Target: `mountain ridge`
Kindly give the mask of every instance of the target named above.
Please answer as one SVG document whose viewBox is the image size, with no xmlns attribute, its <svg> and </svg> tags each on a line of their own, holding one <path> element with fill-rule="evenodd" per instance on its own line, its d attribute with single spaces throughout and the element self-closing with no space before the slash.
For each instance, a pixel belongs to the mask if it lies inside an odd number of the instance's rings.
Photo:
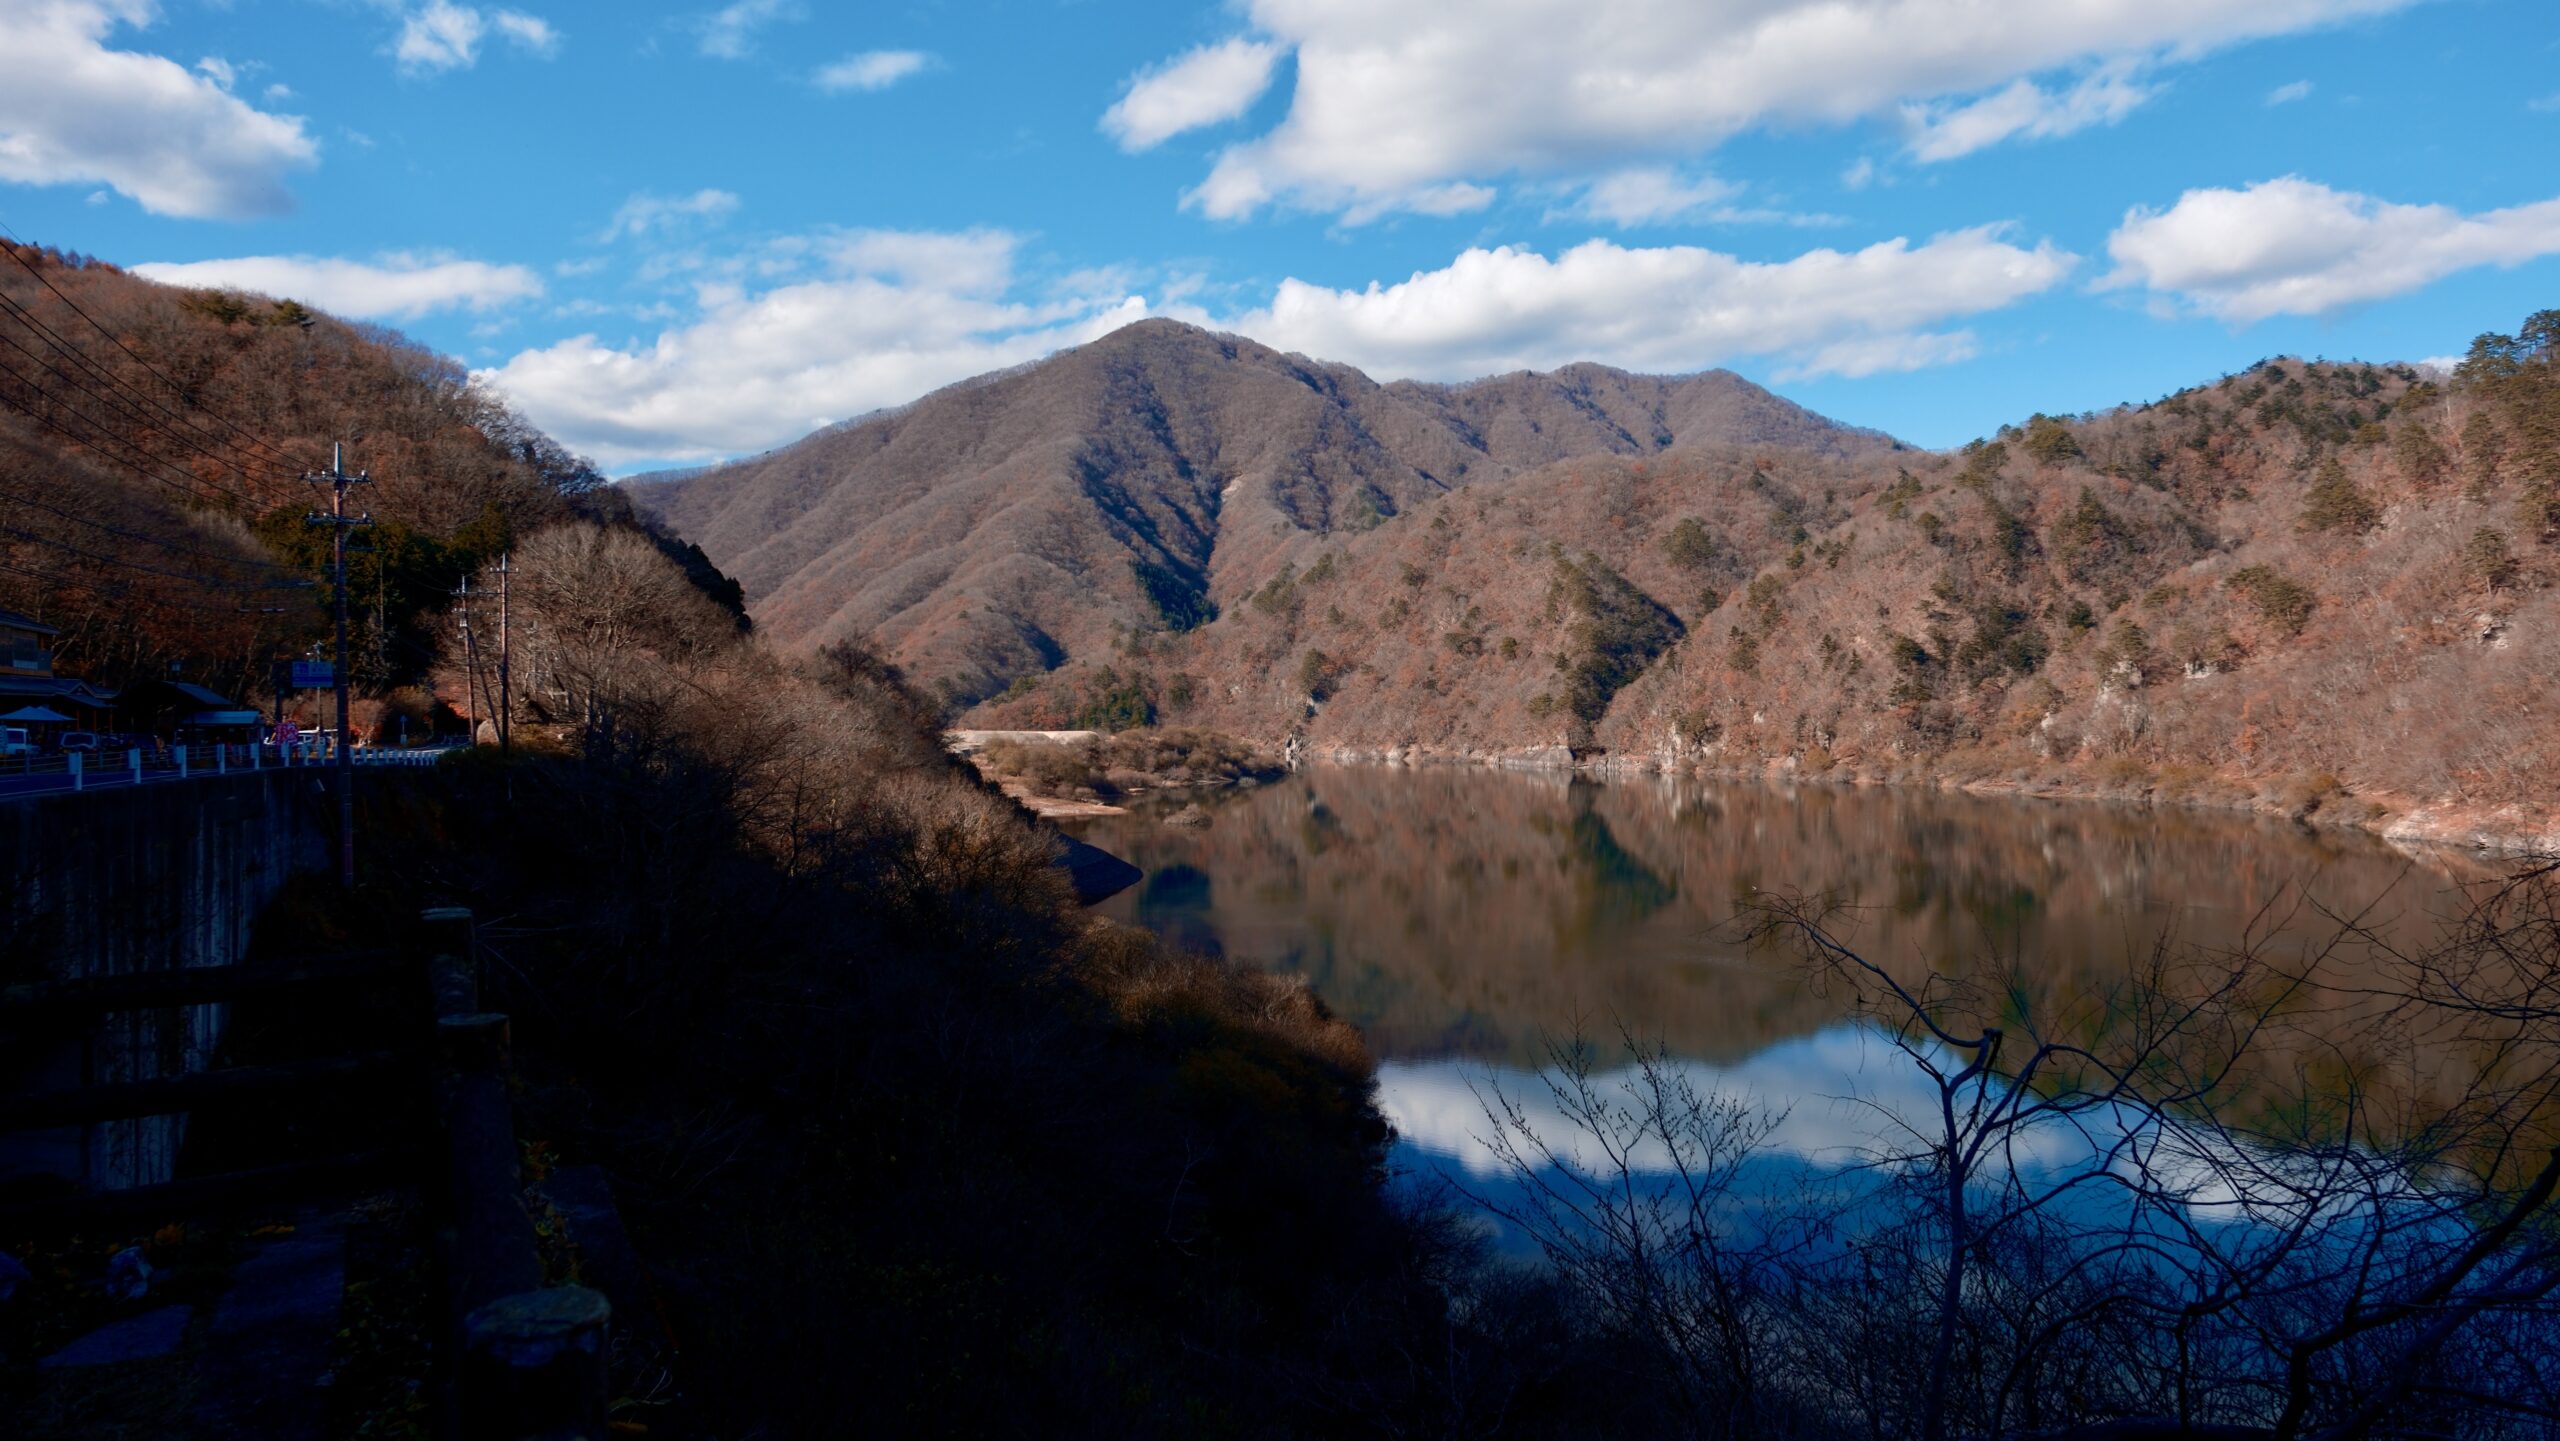
<svg viewBox="0 0 2560 1441">
<path fill-rule="evenodd" d="M 1312 563 L 1276 568 L 1248 603 L 1191 633 L 1130 636 L 1108 661 L 1064 667 L 970 713 L 975 727 L 1121 726 L 1153 720 L 1299 744 L 1313 754 L 1536 758 L 1638 768 L 1850 777 L 2235 805 L 2443 839 L 2539 848 L 2560 842 L 2560 720 L 2549 678 L 2560 673 L 2560 312 L 2544 312 L 2513 337 L 2485 334 L 2454 373 L 2283 357 L 2155 401 L 2069 419 L 2037 415 L 1957 451 L 1838 457 L 1731 446 L 1581 457 L 1436 498 L 1394 524 L 1328 541 Z"/>
<path fill-rule="evenodd" d="M 910 405 L 825 430 L 756 458 L 634 488 L 634 499 L 695 541 L 745 586 L 763 630 L 791 647 L 864 637 L 965 705 L 1073 657 L 1101 654 L 1116 634 L 1196 624 L 1332 534 L 1369 528 L 1431 496 L 1581 454 L 1653 454 L 1690 441 L 1755 444 L 1843 457 L 1905 450 L 1891 437 L 1834 423 L 1723 370 L 1673 377 L 1637 375 L 1590 363 L 1453 384 L 1375 381 L 1355 368 L 1275 351 L 1244 338 L 1155 318 L 1035 363 L 948 386 Z"/>
</svg>

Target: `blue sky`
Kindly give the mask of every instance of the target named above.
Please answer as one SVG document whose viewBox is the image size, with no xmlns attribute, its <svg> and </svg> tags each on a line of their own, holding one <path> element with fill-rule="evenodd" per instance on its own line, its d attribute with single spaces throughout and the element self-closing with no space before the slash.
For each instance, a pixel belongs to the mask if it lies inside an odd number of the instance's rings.
<svg viewBox="0 0 2560 1441">
<path fill-rule="evenodd" d="M 393 325 L 462 358 L 546 428 L 620 472 L 749 452 L 1155 313 L 1213 325 L 1389 376 L 1449 379 L 1586 358 L 1656 372 L 1729 366 L 1823 412 L 1938 447 L 2026 416 L 2145 399 L 2277 353 L 2420 361 L 2560 302 L 2560 9 L 2546 0 L 1376 0 L 958 0 L 903 6 L 764 0 L 668 7 L 533 0 L 7 0 L 0 4 L 0 219 L 15 233 L 187 283 L 252 287 Z"/>
</svg>

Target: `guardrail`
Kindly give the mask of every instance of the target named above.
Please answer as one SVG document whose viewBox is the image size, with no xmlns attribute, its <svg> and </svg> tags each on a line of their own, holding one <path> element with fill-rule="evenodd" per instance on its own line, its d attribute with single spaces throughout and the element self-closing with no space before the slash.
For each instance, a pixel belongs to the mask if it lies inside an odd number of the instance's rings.
<svg viewBox="0 0 2560 1441">
<path fill-rule="evenodd" d="M 404 749 L 359 748 L 352 753 L 353 763 L 360 766 L 407 766 L 414 767 L 433 766 L 445 756 L 468 747 L 456 746 L 439 746 Z"/>
<path fill-rule="evenodd" d="M 290 746 L 237 744 L 67 752 L 0 757 L 0 795 L 51 793 L 254 771 L 331 765 L 334 757 L 324 739 L 307 739 Z M 364 766 L 431 766 L 457 746 L 404 749 L 357 748 L 352 763 Z"/>
</svg>

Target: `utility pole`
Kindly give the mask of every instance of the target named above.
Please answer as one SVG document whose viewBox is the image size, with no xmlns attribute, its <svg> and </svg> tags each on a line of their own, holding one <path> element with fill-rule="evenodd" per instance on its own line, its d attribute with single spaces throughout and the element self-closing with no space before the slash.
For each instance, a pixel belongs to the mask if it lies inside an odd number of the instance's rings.
<svg viewBox="0 0 2560 1441">
<path fill-rule="evenodd" d="M 466 673 L 466 692 L 472 707 L 472 744 L 478 744 L 478 727 L 486 718 L 483 713 L 488 699 L 481 677 L 476 647 L 476 632 L 472 623 L 470 603 L 472 593 L 470 576 L 466 573 L 453 594 L 457 600 L 455 611 L 459 631 L 464 641 Z"/>
<path fill-rule="evenodd" d="M 502 756 L 511 754 L 511 697 L 510 676 L 511 654 L 511 553 L 503 553 L 496 572 L 501 582 L 501 631 L 498 667 L 499 697 L 496 721 Z"/>
<path fill-rule="evenodd" d="M 335 778 L 339 815 L 339 868 L 342 885 L 352 887 L 355 880 L 347 583 L 346 578 L 346 534 L 349 527 L 372 525 L 369 513 L 352 517 L 346 515 L 346 495 L 351 486 L 371 483 L 370 473 L 347 474 L 343 470 L 342 446 L 334 445 L 331 469 L 326 473 L 305 473 L 306 482 L 330 486 L 330 511 L 307 513 L 306 524 L 330 526 L 332 534 L 335 635 L 335 691 L 337 707 Z"/>
</svg>

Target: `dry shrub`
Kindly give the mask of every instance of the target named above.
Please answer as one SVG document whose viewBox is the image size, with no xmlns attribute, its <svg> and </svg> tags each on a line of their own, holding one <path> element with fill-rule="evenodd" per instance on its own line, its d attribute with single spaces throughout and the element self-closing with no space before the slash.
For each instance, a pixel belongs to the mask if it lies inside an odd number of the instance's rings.
<svg viewBox="0 0 2560 1441">
<path fill-rule="evenodd" d="M 1069 742 L 1007 739 L 993 740 L 978 753 L 979 762 L 990 774 L 1020 781 L 1038 794 L 1110 800 L 1145 790 L 1221 786 L 1274 777 L 1284 770 L 1275 757 L 1258 746 L 1231 736 L 1196 728 L 1129 730 L 1089 740 Z"/>
<path fill-rule="evenodd" d="M 1099 796 L 1107 779 L 1095 745 L 1089 742 L 1062 742 L 1001 740 L 990 743 L 979 752 L 979 760 L 992 774 L 1021 780 L 1038 794 L 1063 796 Z"/>
<path fill-rule="evenodd" d="M 2277 793 L 2280 806 L 2288 814 L 2298 817 L 2307 817 L 2346 795 L 2346 786 L 2336 775 L 2323 771 L 2296 773 L 2284 781 Z"/>
</svg>

